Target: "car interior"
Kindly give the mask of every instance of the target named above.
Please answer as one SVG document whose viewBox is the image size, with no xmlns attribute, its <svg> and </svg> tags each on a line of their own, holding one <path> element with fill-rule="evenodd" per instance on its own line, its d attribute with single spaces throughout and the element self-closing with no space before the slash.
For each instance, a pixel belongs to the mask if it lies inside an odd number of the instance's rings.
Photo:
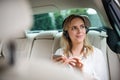
<svg viewBox="0 0 120 80">
<path fill-rule="evenodd" d="M 40 16 L 48 15 L 48 14 L 52 16 L 58 13 L 63 15 L 69 15 L 71 9 L 74 13 L 79 9 L 84 12 L 84 8 L 86 11 L 90 10 L 89 17 L 91 21 L 91 26 L 89 26 L 89 30 L 87 34 L 90 43 L 94 46 L 98 48 L 102 51 L 104 56 L 106 60 L 106 64 L 108 73 L 109 80 L 120 80 L 120 14 L 120 0 L 68 0 L 23 0 L 13 1 L 5 0 L 1 0 L 0 3 L 1 7 L 0 8 L 3 13 L 0 16 L 1 17 L 0 22 L 2 21 L 1 26 L 5 26 L 4 28 L 0 26 L 1 30 L 0 31 L 2 35 L 0 35 L 0 40 L 1 38 L 0 44 L 0 67 L 4 66 L 5 67 L 12 59 L 13 57 L 13 65 L 15 61 L 15 64 L 16 62 L 18 67 L 22 60 L 24 63 L 24 59 L 26 59 L 31 62 L 35 60 L 44 59 L 42 60 L 52 61 L 52 56 L 56 51 L 57 49 L 61 47 L 60 42 L 62 34 L 62 28 L 61 24 L 61 28 L 52 28 L 48 25 L 52 26 L 54 21 L 53 22 L 48 19 L 49 18 L 42 18 L 37 16 L 41 15 Z M 42 69 L 45 70 L 46 73 L 51 70 L 49 70 L 43 69 L 45 65 L 46 66 L 53 70 L 52 66 L 47 65 L 46 65 L 40 61 L 42 66 L 43 67 L 39 70 L 38 71 L 42 72 Z M 54 78 L 52 77 L 48 79 L 46 78 L 43 80 L 51 80 L 51 79 L 55 80 L 57 76 L 54 76 Z M 65 79 L 63 78 L 62 80 L 67 80 L 69 75 L 66 75 Z M 41 25 L 41 27 L 36 27 L 37 25 Z M 36 73 L 37 69 L 32 72 Z M 1 39 L 4 38 L 4 36 L 8 37 L 4 39 Z M 43 74 L 38 72 L 38 74 L 42 75 Z M 57 71 L 52 73 L 57 74 Z M 81 15 L 88 15 L 87 13 Z M 17 78 L 15 78 L 15 80 L 20 80 Z M 94 18 L 93 15 L 97 15 Z M 100 18 L 97 21 L 96 18 Z M 13 45 L 9 44 L 13 42 Z M 0 69 L 1 73 L 3 70 Z M 41 77 L 37 80 L 42 79 Z M 38 18 L 41 18 L 39 19 L 37 23 Z M 38 70 L 41 67 L 39 66 Z M 31 69 L 35 70 L 34 69 L 30 67 Z M 62 19 L 61 21 L 60 23 L 62 23 Z M 23 71 L 23 73 L 27 70 Z M 43 20 L 47 19 L 46 21 Z M 35 61 L 38 62 L 39 64 L 39 61 Z M 48 76 L 50 75 L 45 74 Z M 1 31 L 4 30 L 4 32 Z"/>
</svg>

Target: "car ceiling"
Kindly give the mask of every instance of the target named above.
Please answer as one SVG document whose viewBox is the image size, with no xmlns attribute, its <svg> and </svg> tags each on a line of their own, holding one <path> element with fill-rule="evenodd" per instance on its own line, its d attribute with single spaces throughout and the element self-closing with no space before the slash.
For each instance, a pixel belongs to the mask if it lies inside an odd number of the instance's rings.
<svg viewBox="0 0 120 80">
<path fill-rule="evenodd" d="M 73 8 L 92 8 L 97 10 L 98 14 L 101 14 L 98 16 L 101 16 L 101 20 L 102 20 L 104 25 L 109 25 L 110 27 L 110 24 L 105 12 L 106 11 L 102 8 L 103 6 L 101 0 L 68 0 L 70 1 L 66 0 L 29 0 L 32 7 L 33 13 L 34 14 L 39 14 L 44 13 L 53 12 L 57 11 L 62 10 Z"/>
<path fill-rule="evenodd" d="M 35 12 L 36 8 L 42 9 L 38 11 L 43 12 L 50 12 L 51 10 L 54 11 L 67 9 L 72 8 L 81 8 L 79 7 L 83 8 L 81 7 L 86 8 L 91 8 L 89 7 L 94 8 L 96 8 L 95 3 L 95 1 L 93 0 L 68 0 L 70 1 L 66 0 L 30 0 L 31 5 L 33 10 L 34 10 Z"/>
</svg>

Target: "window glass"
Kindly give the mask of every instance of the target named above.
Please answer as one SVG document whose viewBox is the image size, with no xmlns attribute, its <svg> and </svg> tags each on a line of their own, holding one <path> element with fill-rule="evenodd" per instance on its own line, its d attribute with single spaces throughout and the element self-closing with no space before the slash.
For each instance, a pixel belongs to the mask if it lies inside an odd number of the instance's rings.
<svg viewBox="0 0 120 80">
<path fill-rule="evenodd" d="M 102 24 L 99 17 L 97 13 L 94 9 L 90 8 L 74 8 L 76 9 L 63 10 L 56 12 L 51 12 L 42 14 L 38 14 L 34 15 L 34 24 L 32 28 L 31 27 L 31 31 L 44 30 L 61 30 L 62 28 L 62 23 L 65 18 L 71 14 L 85 15 L 89 17 L 91 23 L 91 27 L 101 27 L 102 25 Z"/>
</svg>

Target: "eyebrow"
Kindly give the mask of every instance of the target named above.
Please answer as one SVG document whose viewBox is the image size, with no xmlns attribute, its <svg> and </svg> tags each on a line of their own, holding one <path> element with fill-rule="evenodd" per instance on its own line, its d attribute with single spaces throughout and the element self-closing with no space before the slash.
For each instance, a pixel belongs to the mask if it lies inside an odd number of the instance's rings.
<svg viewBox="0 0 120 80">
<path fill-rule="evenodd" d="M 80 26 L 85 26 L 85 24 L 81 24 Z M 73 26 L 77 26 L 75 25 L 70 25 Z"/>
</svg>

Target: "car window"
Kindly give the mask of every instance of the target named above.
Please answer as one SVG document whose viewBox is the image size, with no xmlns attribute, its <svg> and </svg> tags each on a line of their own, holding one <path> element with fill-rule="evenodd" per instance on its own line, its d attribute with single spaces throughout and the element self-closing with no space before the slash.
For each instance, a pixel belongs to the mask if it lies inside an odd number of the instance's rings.
<svg viewBox="0 0 120 80">
<path fill-rule="evenodd" d="M 88 16 L 91 22 L 91 27 L 101 27 L 102 25 L 99 17 L 97 13 L 94 9 L 90 8 L 74 8 L 76 9 L 63 10 L 56 12 L 52 12 L 41 14 L 35 14 L 34 17 L 34 24 L 32 28 L 31 29 L 32 31 L 37 30 L 57 30 L 62 29 L 62 23 L 63 21 L 68 15 L 73 14 L 84 15 Z"/>
</svg>

